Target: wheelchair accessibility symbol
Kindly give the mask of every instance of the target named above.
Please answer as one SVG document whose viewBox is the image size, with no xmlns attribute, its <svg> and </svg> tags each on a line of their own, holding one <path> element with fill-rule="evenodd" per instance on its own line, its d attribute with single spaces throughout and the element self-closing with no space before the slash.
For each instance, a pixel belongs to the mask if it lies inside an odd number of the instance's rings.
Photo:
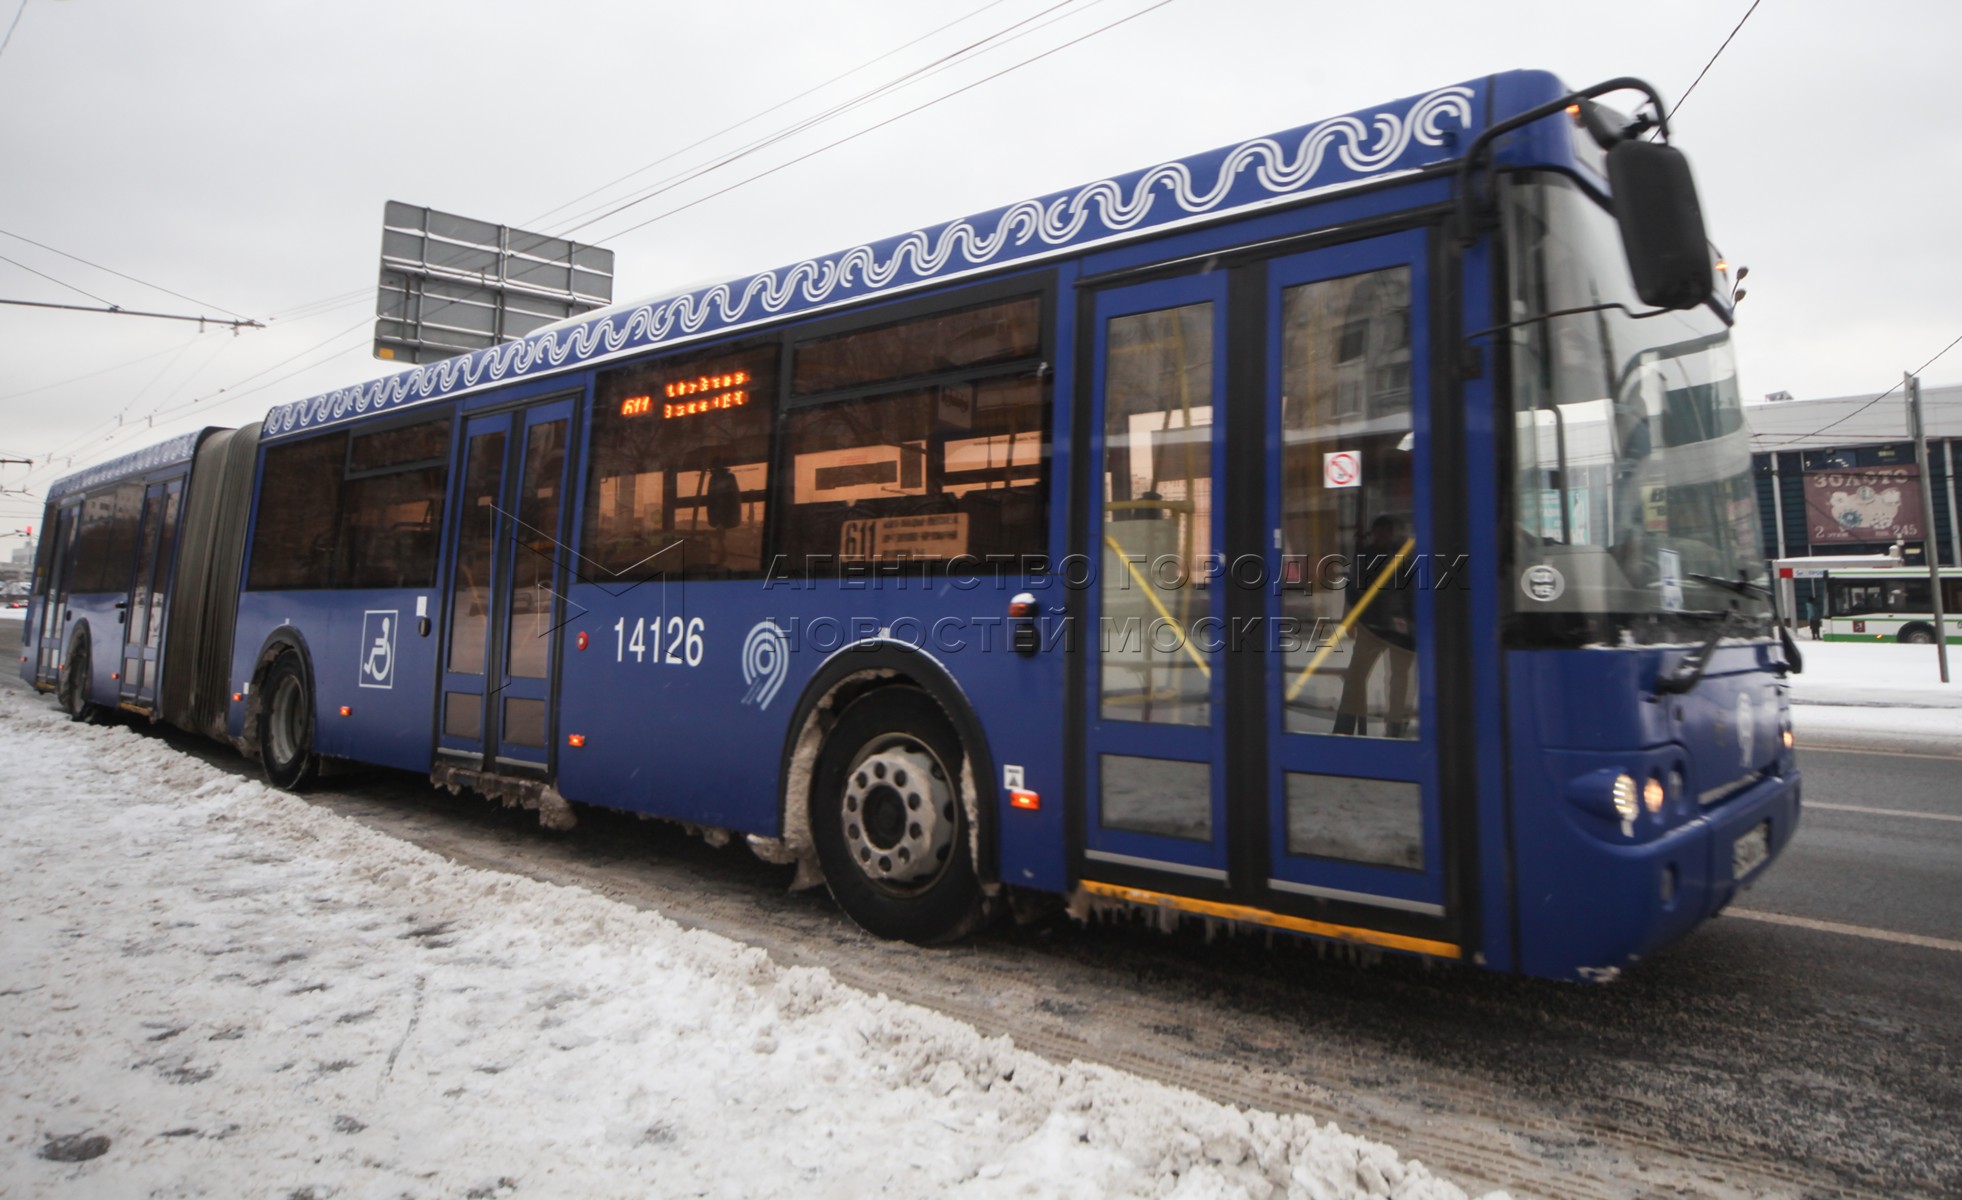
<svg viewBox="0 0 1962 1200">
<path fill-rule="evenodd" d="M 371 688 L 392 688 L 396 632 L 399 622 L 399 612 L 395 610 L 369 610 L 364 613 L 362 637 L 360 644 L 361 663 L 358 682 L 360 686 Z"/>
</svg>

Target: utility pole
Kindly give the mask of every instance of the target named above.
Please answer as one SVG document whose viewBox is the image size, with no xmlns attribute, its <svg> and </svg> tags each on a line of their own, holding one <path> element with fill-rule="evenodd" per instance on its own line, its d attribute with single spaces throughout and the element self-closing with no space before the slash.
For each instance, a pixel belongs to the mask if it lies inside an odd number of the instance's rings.
<svg viewBox="0 0 1962 1200">
<path fill-rule="evenodd" d="M 1945 684 L 1950 680 L 1948 664 L 1941 578 L 1939 571 L 1939 547 L 1933 532 L 1933 499 L 1919 381 L 1911 372 L 1904 374 L 1908 411 L 1909 430 L 1913 438 L 1922 505 L 1924 557 L 1929 574 L 1940 680 Z"/>
</svg>

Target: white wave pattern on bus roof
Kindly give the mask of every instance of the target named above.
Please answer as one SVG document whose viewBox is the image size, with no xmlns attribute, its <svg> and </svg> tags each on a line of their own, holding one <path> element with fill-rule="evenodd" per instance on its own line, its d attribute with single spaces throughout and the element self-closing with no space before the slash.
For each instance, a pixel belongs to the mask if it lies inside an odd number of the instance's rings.
<svg viewBox="0 0 1962 1200">
<path fill-rule="evenodd" d="M 573 324 L 546 328 L 521 339 L 274 408 L 264 423 L 267 437 L 601 358 L 708 334 L 729 332 L 760 321 L 909 285 L 1103 242 L 1145 228 L 1162 228 L 1201 215 L 1216 215 L 1394 170 L 1411 169 L 1446 157 L 1427 152 L 1449 144 L 1455 130 L 1471 130 L 1476 94 L 1470 85 L 1453 85 L 1373 113 L 1338 116 L 1288 134 L 1261 138 L 970 217 L 738 280 L 605 311 Z M 1202 190 L 1194 176 L 1213 180 Z M 1331 148 L 1342 172 L 1331 169 Z"/>
<path fill-rule="evenodd" d="M 50 498 L 85 490 L 122 477 L 141 475 L 160 468 L 189 461 L 204 430 L 200 429 L 84 469 L 59 479 L 48 489 Z"/>
</svg>

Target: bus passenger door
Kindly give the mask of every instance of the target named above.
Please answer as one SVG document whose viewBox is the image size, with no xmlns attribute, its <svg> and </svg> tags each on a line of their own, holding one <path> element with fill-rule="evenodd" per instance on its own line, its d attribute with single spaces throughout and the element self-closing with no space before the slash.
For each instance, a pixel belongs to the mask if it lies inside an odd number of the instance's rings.
<svg viewBox="0 0 1962 1200">
<path fill-rule="evenodd" d="M 1100 567 L 1084 598 L 1082 801 L 1075 803 L 1075 877 L 1090 894 L 1453 958 L 1463 945 L 1446 898 L 1437 708 L 1425 234 L 1412 232 L 1097 293 L 1094 297 L 1085 547 Z"/>
<path fill-rule="evenodd" d="M 1275 634 L 1261 686 L 1267 753 L 1265 889 L 1275 907 L 1292 907 L 1359 940 L 1451 957 L 1460 955 L 1456 915 L 1447 911 L 1438 749 L 1440 738 L 1436 605 L 1455 583 L 1436 566 L 1433 486 L 1443 464 L 1432 459 L 1425 233 L 1416 231 L 1345 244 L 1265 263 L 1264 521 L 1269 569 L 1262 605 Z"/>
<path fill-rule="evenodd" d="M 81 513 L 79 502 L 67 504 L 57 510 L 53 522 L 44 534 L 51 542 L 47 577 L 40 581 L 43 590 L 38 597 L 35 682 L 38 686 L 53 688 L 58 686 L 68 628 L 67 603 L 73 564 L 74 543 Z"/>
<path fill-rule="evenodd" d="M 122 704 L 147 710 L 154 706 L 164 615 L 184 480 L 180 478 L 148 486 L 138 530 L 138 560 L 124 608 L 124 640 L 119 697 Z"/>
<path fill-rule="evenodd" d="M 1086 688 L 1082 878 L 1183 894 L 1221 895 L 1229 884 L 1222 655 L 1217 637 L 1222 592 L 1200 567 L 1221 543 L 1223 517 L 1215 497 L 1225 453 L 1214 420 L 1225 391 L 1226 275 L 1217 273 L 1102 292 L 1096 298 L 1087 544 L 1097 583 L 1085 593 Z"/>
<path fill-rule="evenodd" d="M 556 591 L 568 506 L 564 502 L 573 401 L 567 399 L 468 420 L 464 431 L 460 490 L 452 510 L 450 579 L 446 594 L 446 643 L 437 742 L 440 754 L 480 769 L 545 770 L 551 762 L 553 656 L 561 606 Z"/>
</svg>

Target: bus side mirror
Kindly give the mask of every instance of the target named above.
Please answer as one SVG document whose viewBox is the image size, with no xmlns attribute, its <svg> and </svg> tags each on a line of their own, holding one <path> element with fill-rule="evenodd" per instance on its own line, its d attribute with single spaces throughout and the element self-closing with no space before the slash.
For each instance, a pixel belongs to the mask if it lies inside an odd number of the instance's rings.
<svg viewBox="0 0 1962 1200">
<path fill-rule="evenodd" d="M 1635 140 L 1618 141 L 1607 153 L 1607 168 L 1626 257 L 1640 300 L 1653 307 L 1676 310 L 1697 308 L 1711 298 L 1714 288 L 1709 245 L 1686 155 L 1671 145 Z"/>
</svg>

